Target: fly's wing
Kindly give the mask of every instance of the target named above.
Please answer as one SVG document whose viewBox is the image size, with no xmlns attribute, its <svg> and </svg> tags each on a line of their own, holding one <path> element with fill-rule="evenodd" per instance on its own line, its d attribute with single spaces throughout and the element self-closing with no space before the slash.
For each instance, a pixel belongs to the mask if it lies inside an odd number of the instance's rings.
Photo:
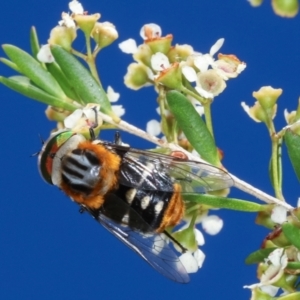
<svg viewBox="0 0 300 300">
<path fill-rule="evenodd" d="M 123 163 L 120 170 L 120 183 L 124 185 L 146 190 L 154 190 L 172 192 L 174 188 L 173 183 L 179 183 L 182 188 L 182 193 L 204 193 L 211 191 L 227 188 L 233 185 L 233 180 L 227 172 L 214 166 L 199 162 L 187 160 L 183 160 L 166 155 L 145 151 L 129 149 L 123 158 Z"/>
<path fill-rule="evenodd" d="M 149 231 L 152 228 L 142 219 L 143 218 L 122 200 L 114 194 L 110 194 L 101 209 L 95 210 L 86 209 L 92 216 L 110 232 L 131 249 L 137 253 L 157 271 L 166 277 L 174 281 L 181 283 L 185 283 L 189 282 L 189 276 L 177 255 L 170 247 L 164 234 L 159 234 Z M 130 217 L 130 224 L 134 224 L 135 227 L 148 231 L 144 233 L 129 226 L 128 220 Z"/>
</svg>

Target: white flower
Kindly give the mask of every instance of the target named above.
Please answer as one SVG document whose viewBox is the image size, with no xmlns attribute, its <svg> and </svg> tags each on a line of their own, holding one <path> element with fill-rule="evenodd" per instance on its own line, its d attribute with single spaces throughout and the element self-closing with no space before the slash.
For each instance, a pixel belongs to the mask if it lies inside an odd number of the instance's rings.
<svg viewBox="0 0 300 300">
<path fill-rule="evenodd" d="M 219 50 L 222 46 L 225 40 L 223 39 L 225 38 L 222 38 L 218 40 L 217 41 L 211 48 L 209 54 L 203 54 L 205 55 L 200 54 L 196 55 L 194 59 L 194 65 L 202 72 L 203 72 L 207 71 L 209 66 L 213 66 L 214 64 L 214 60 L 213 55 L 214 57 L 215 53 L 219 51 Z"/>
<path fill-rule="evenodd" d="M 288 261 L 288 259 L 284 248 L 278 248 L 271 252 L 265 262 L 265 264 L 268 264 L 268 268 L 265 271 L 261 276 L 260 281 L 260 283 L 253 284 L 249 286 L 244 286 L 244 288 L 254 289 L 254 288 L 258 287 L 267 286 L 271 285 L 276 282 L 284 275 L 284 271 L 287 265 Z"/>
<path fill-rule="evenodd" d="M 271 216 L 271 220 L 276 223 L 278 224 L 282 224 L 283 223 L 287 220 L 287 209 L 282 206 L 275 206 L 272 210 Z"/>
<path fill-rule="evenodd" d="M 69 2 L 69 9 L 70 9 L 72 13 L 77 14 L 84 14 L 84 10 L 82 4 L 76 0 L 72 0 L 74 1 Z"/>
<path fill-rule="evenodd" d="M 48 44 L 42 46 L 37 54 L 37 58 L 40 62 L 47 63 L 51 63 L 55 61 L 55 60 L 52 54 L 50 49 L 50 45 Z"/>
<path fill-rule="evenodd" d="M 98 124 L 96 124 L 96 116 L 95 110 L 98 111 L 100 107 L 100 105 L 94 104 L 88 104 L 85 108 L 76 110 L 71 114 L 67 117 L 65 118 L 64 123 L 65 128 L 66 128 L 74 130 L 78 130 L 84 128 L 88 128 L 92 127 L 96 125 L 98 126 L 102 124 L 102 120 L 98 114 L 97 118 Z"/>
<path fill-rule="evenodd" d="M 62 15 L 62 20 L 61 20 L 57 23 L 61 26 L 64 26 L 68 28 L 76 28 L 76 25 L 72 17 L 67 13 L 63 12 Z"/>
<path fill-rule="evenodd" d="M 107 89 L 107 96 L 110 102 L 114 102 L 118 101 L 118 100 L 120 97 L 120 93 L 115 92 L 111 86 L 108 86 Z"/>
<path fill-rule="evenodd" d="M 133 54 L 137 52 L 138 48 L 135 40 L 130 38 L 130 39 L 124 41 L 118 44 L 119 47 L 121 51 L 127 54 Z"/>
<path fill-rule="evenodd" d="M 160 122 L 157 122 L 159 121 L 153 119 L 153 120 L 148 121 L 146 127 L 146 132 L 153 136 L 158 136 L 161 132 L 161 127 Z"/>
<path fill-rule="evenodd" d="M 151 56 L 151 65 L 153 69 L 154 70 L 159 72 L 167 69 L 170 67 L 170 63 L 168 57 L 164 54 L 160 52 L 158 52 Z"/>
<path fill-rule="evenodd" d="M 140 36 L 145 40 L 161 37 L 162 33 L 161 27 L 158 25 L 154 23 L 144 24 L 140 31 Z"/>
<path fill-rule="evenodd" d="M 211 216 L 206 216 L 206 217 L 202 219 L 202 226 L 205 232 L 211 235 L 215 235 L 219 233 L 223 226 L 223 220 L 218 217 L 219 216 L 213 215 L 209 215 Z"/>
</svg>

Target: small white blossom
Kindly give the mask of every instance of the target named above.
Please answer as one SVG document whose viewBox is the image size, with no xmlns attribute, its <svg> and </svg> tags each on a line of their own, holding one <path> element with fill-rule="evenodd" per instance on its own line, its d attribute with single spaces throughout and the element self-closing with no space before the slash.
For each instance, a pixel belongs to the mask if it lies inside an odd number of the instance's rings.
<svg viewBox="0 0 300 300">
<path fill-rule="evenodd" d="M 127 54 L 133 54 L 137 52 L 138 48 L 135 40 L 130 38 L 130 39 L 124 41 L 118 44 L 118 48 L 119 47 L 121 51 Z"/>
<path fill-rule="evenodd" d="M 40 62 L 47 63 L 51 63 L 55 61 L 55 60 L 52 54 L 50 49 L 50 45 L 48 44 L 42 46 L 37 54 L 37 58 Z"/>
<path fill-rule="evenodd" d="M 206 216 L 202 221 L 202 226 L 205 232 L 211 235 L 215 235 L 219 233 L 223 226 L 223 220 L 217 216 L 215 215 L 209 215 L 211 216 Z"/>
<path fill-rule="evenodd" d="M 146 24 L 141 28 L 140 32 L 140 36 L 144 39 L 143 40 L 151 39 L 159 37 L 161 37 L 162 33 L 161 27 L 158 25 L 154 23 L 148 23 L 150 24 Z"/>
<path fill-rule="evenodd" d="M 146 132 L 150 134 L 150 135 L 157 136 L 161 133 L 161 127 L 160 122 L 157 122 L 159 121 L 153 119 L 153 120 L 148 121 L 146 127 Z"/>
<path fill-rule="evenodd" d="M 275 206 L 272 210 L 271 216 L 271 220 L 276 223 L 278 224 L 282 224 L 282 223 L 286 222 L 287 218 L 287 209 L 282 206 Z"/>
<path fill-rule="evenodd" d="M 74 1 L 69 2 L 69 8 L 72 13 L 77 14 L 84 14 L 84 10 L 82 4 L 76 0 L 72 0 Z"/>
<path fill-rule="evenodd" d="M 284 271 L 287 265 L 288 261 L 287 255 L 286 254 L 284 248 L 278 248 L 271 252 L 266 260 L 265 264 L 269 264 L 268 268 L 265 271 L 261 276 L 260 281 L 259 283 L 253 284 L 248 286 L 244 286 L 244 288 L 254 289 L 254 288 L 271 285 L 276 282 L 284 275 Z"/>
<path fill-rule="evenodd" d="M 164 54 L 160 52 L 158 52 L 151 56 L 151 65 L 153 69 L 153 70 L 158 71 L 162 71 L 167 69 L 170 67 L 170 63 L 168 57 Z"/>
<path fill-rule="evenodd" d="M 67 117 L 65 118 L 64 123 L 65 128 L 75 130 L 92 127 L 97 124 L 96 123 L 96 117 L 95 108 L 97 112 L 98 111 L 101 105 L 93 104 L 92 103 L 87 105 L 82 109 L 77 109 L 71 114 Z M 102 120 L 98 114 L 98 126 L 102 124 Z"/>
</svg>

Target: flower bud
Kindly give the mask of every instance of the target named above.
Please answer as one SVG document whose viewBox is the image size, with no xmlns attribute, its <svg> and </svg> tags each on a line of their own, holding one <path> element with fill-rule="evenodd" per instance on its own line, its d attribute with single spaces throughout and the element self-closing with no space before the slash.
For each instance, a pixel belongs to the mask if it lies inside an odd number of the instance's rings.
<svg viewBox="0 0 300 300">
<path fill-rule="evenodd" d="M 127 67 L 127 72 L 124 78 L 124 82 L 127 87 L 133 89 L 133 90 L 137 90 L 143 87 L 143 86 L 147 86 L 150 85 L 149 74 L 151 71 L 149 68 L 142 64 L 138 63 L 132 63 Z"/>
<path fill-rule="evenodd" d="M 261 87 L 259 91 L 253 92 L 253 96 L 260 104 L 265 110 L 267 110 L 274 107 L 279 97 L 282 93 L 282 89 L 275 89 L 270 86 L 263 86 L 265 87 Z"/>
<path fill-rule="evenodd" d="M 111 44 L 113 42 L 118 38 L 118 33 L 115 27 L 112 23 L 108 22 L 102 22 L 104 23 L 97 22 L 94 27 L 91 34 L 97 44 L 99 48 L 104 48 Z"/>
<path fill-rule="evenodd" d="M 167 55 L 171 63 L 176 62 L 186 61 L 188 57 L 192 55 L 194 51 L 193 50 L 192 46 L 186 44 L 184 45 L 178 45 L 177 43 L 177 45 L 171 48 Z"/>
<path fill-rule="evenodd" d="M 150 48 L 147 44 L 141 44 L 143 45 L 139 45 L 137 50 L 133 55 L 134 60 L 135 60 L 144 64 L 149 67 L 151 67 L 151 58 L 153 54 L 153 53 Z"/>
<path fill-rule="evenodd" d="M 157 78 L 155 78 L 155 82 L 158 83 L 162 84 L 171 89 L 175 89 L 180 90 L 182 86 L 182 75 L 181 70 L 179 66 L 179 63 L 174 63 L 168 68 L 164 70 L 162 70 Z"/>
<path fill-rule="evenodd" d="M 258 101 L 256 101 L 254 105 L 255 106 L 250 107 L 243 102 L 241 104 L 246 113 L 248 114 L 250 118 L 257 122 L 263 122 L 267 124 L 268 124 L 269 121 L 275 117 L 277 109 L 277 105 L 275 104 L 271 111 L 271 118 L 262 107 Z"/>
<path fill-rule="evenodd" d="M 90 15 L 74 14 L 72 15 L 74 20 L 78 26 L 85 34 L 89 36 L 91 33 L 98 19 L 99 20 L 101 16 L 99 13 L 95 13 L 97 14 Z"/>
<path fill-rule="evenodd" d="M 260 6 L 262 4 L 262 0 L 248 0 L 248 2 L 249 2 L 251 6 L 256 7 Z"/>
<path fill-rule="evenodd" d="M 56 26 L 51 30 L 50 34 L 50 38 L 48 39 L 48 43 L 51 45 L 56 44 L 54 45 L 59 45 L 65 49 L 65 50 L 70 51 L 72 43 L 75 39 L 77 35 L 75 27 Z"/>
<path fill-rule="evenodd" d="M 153 53 L 161 52 L 162 53 L 167 54 L 171 47 L 172 39 L 173 41 L 173 36 L 170 34 L 164 37 L 157 38 L 146 40 L 145 39 L 145 44 L 147 44 L 149 46 Z"/>
<path fill-rule="evenodd" d="M 272 0 L 272 5 L 274 12 L 278 15 L 282 17 L 293 17 L 298 13 L 299 7 L 298 0 Z"/>
<path fill-rule="evenodd" d="M 188 228 L 181 230 L 178 231 L 172 234 L 172 235 L 175 239 L 177 241 L 184 247 L 190 251 L 192 252 L 196 251 L 198 247 L 198 243 L 197 243 L 193 227 L 188 227 Z"/>
</svg>

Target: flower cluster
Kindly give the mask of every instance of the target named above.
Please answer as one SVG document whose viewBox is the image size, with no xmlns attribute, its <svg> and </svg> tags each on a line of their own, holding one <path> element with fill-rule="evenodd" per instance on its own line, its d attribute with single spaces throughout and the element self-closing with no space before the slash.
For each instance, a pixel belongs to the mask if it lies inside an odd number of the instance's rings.
<svg viewBox="0 0 300 300">
<path fill-rule="evenodd" d="M 218 59 L 214 60 L 214 56 L 224 43 L 224 39 L 219 39 L 211 48 L 209 53 L 203 54 L 194 50 L 192 46 L 186 44 L 182 45 L 178 44 L 172 46 L 173 36 L 169 34 L 163 37 L 161 28 L 156 24 L 146 24 L 140 29 L 140 34 L 144 42 L 138 46 L 135 40 L 131 38 L 119 44 L 119 48 L 124 52 L 128 54 L 132 54 L 135 61 L 128 66 L 127 73 L 124 78 L 125 85 L 134 90 L 153 85 L 158 91 L 162 86 L 166 89 L 174 89 L 183 92 L 193 104 L 201 116 L 204 112 L 202 105 L 207 101 L 212 101 L 213 98 L 224 91 L 228 79 L 237 77 L 245 68 L 246 64 L 242 62 L 234 55 L 230 55 L 218 54 Z M 147 125 L 147 131 L 152 134 L 161 134 L 161 129 L 157 121 L 152 120 Z M 163 111 L 160 105 L 160 113 L 161 117 L 169 114 L 166 105 Z"/>
</svg>

